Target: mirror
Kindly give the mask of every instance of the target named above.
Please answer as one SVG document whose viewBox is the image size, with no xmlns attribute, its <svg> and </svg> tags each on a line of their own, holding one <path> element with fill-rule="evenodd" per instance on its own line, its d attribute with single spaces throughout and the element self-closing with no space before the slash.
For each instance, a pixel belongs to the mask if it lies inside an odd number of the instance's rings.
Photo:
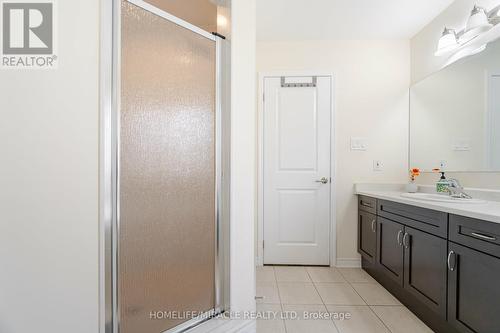
<svg viewBox="0 0 500 333">
<path fill-rule="evenodd" d="M 500 171 L 500 39 L 487 46 L 485 51 L 461 60 L 428 77 L 412 86 L 410 90 L 410 167 L 417 167 L 426 172 L 438 167 L 445 171 L 469 172 Z"/>
</svg>

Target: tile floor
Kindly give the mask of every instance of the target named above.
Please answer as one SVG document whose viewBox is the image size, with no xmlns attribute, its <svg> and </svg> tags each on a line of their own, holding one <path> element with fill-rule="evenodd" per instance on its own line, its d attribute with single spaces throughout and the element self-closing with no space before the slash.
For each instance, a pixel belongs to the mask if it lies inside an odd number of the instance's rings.
<svg viewBox="0 0 500 333">
<path fill-rule="evenodd" d="M 282 319 L 278 318 L 269 320 L 257 319 L 257 333 L 408 333 L 424 333 L 433 332 L 404 306 L 362 269 L 350 268 L 303 267 L 266 266 L 257 268 L 257 297 L 257 310 L 261 312 L 271 311 L 275 313 L 297 313 L 298 317 L 294 319 Z M 329 314 L 350 314 L 352 318 L 342 320 L 338 318 L 314 319 L 303 318 L 302 313 Z"/>
</svg>

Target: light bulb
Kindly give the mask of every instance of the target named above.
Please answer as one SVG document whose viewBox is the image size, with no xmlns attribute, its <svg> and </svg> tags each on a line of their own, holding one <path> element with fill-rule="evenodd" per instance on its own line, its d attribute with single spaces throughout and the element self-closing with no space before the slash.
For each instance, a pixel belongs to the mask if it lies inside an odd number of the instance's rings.
<svg viewBox="0 0 500 333">
<path fill-rule="evenodd" d="M 444 54 L 457 48 L 459 44 L 455 30 L 451 29 L 445 28 L 441 37 L 439 40 L 437 50 L 435 54 L 436 56 L 440 56 Z"/>
<path fill-rule="evenodd" d="M 466 29 L 464 30 L 469 31 L 486 26 L 490 25 L 489 24 L 487 13 L 485 9 L 476 5 L 471 12 L 471 14 L 467 22 Z"/>
<path fill-rule="evenodd" d="M 218 16 L 217 14 L 217 24 L 219 27 L 223 27 L 227 26 L 227 18 L 224 16 L 219 14 Z"/>
</svg>

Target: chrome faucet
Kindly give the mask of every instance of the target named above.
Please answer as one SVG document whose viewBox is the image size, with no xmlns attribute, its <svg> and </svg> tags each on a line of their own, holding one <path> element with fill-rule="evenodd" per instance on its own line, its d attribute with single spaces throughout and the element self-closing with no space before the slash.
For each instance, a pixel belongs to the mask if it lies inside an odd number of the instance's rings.
<svg viewBox="0 0 500 333">
<path fill-rule="evenodd" d="M 454 198 L 458 198 L 471 199 L 473 198 L 468 194 L 464 192 L 464 188 L 463 187 L 457 179 L 448 179 L 449 186 L 448 184 L 447 190 L 450 196 Z"/>
</svg>

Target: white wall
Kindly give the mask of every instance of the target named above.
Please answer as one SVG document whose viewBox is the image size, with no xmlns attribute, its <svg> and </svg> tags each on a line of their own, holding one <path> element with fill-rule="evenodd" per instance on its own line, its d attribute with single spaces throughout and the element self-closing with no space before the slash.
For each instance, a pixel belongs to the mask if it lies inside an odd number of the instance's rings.
<svg viewBox="0 0 500 333">
<path fill-rule="evenodd" d="M 447 60 L 445 57 L 435 57 L 434 53 L 436 49 L 438 41 L 445 26 L 459 30 L 464 27 L 472 9 L 475 3 L 490 9 L 500 4 L 500 0 L 457 0 L 439 15 L 416 35 L 411 40 L 411 80 L 413 84 L 417 82 L 441 69 L 445 64 Z M 500 173 L 467 173 L 459 172 L 457 173 L 450 173 L 449 176 L 460 179 L 463 185 L 469 187 L 500 188 Z M 432 174 L 425 174 L 420 177 L 418 181 L 423 184 L 434 184 L 436 180 L 436 175 Z"/>
<path fill-rule="evenodd" d="M 359 259 L 357 248 L 357 203 L 353 191 L 353 184 L 358 181 L 373 182 L 397 182 L 405 181 L 407 176 L 408 90 L 410 78 L 410 50 L 408 41 L 305 41 L 303 42 L 257 42 L 257 68 L 258 72 L 275 71 L 323 71 L 335 74 L 336 142 L 335 150 L 337 164 L 335 177 L 333 181 L 337 193 L 336 208 L 337 230 L 337 256 L 341 263 Z M 366 152 L 350 152 L 350 137 L 367 137 L 369 147 Z M 385 164 L 382 172 L 373 172 L 373 160 L 380 160 Z"/>
<path fill-rule="evenodd" d="M 59 333 L 90 333 L 98 331 L 98 155 L 98 142 L 99 6 L 99 0 L 58 0 L 59 67 L 55 70 L 3 70 L 0 74 L 0 112 L 2 120 L 0 126 L 0 261 L 1 265 L 0 284 L 0 333 L 44 332 Z"/>
<path fill-rule="evenodd" d="M 412 83 L 417 82 L 440 69 L 444 66 L 448 59 L 445 57 L 435 57 L 434 55 L 440 38 L 443 31 L 444 27 L 452 28 L 458 31 L 464 28 L 474 4 L 482 6 L 489 10 L 499 4 L 500 0 L 456 0 L 430 23 L 411 39 L 411 79 Z"/>
<path fill-rule="evenodd" d="M 231 241 L 230 263 L 231 267 L 230 287 L 231 293 L 230 298 L 232 311 L 255 311 L 254 223 L 255 215 L 255 198 L 256 190 L 255 186 L 256 168 L 256 115 L 255 92 L 256 87 L 255 70 L 256 11 L 256 0 L 232 0 L 232 70 L 231 85 L 232 89 L 231 132 L 231 225 L 230 229 Z"/>
</svg>

